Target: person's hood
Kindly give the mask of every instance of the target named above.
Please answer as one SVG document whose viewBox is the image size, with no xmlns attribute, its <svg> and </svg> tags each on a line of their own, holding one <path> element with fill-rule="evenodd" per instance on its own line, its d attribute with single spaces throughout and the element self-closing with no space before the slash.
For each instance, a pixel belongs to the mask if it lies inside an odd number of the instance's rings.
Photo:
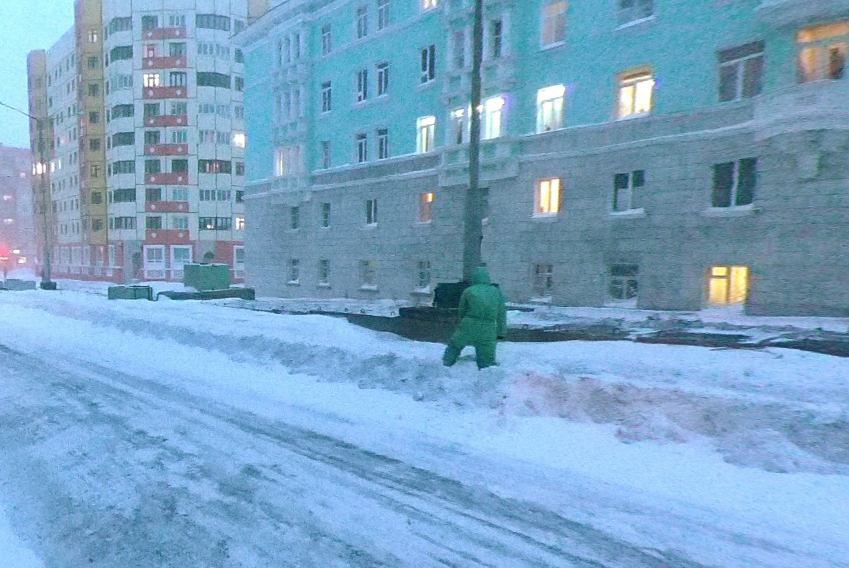
<svg viewBox="0 0 849 568">
<path fill-rule="evenodd" d="M 475 271 L 472 278 L 472 284 L 491 284 L 491 279 L 487 269 L 484 267 L 478 267 Z"/>
</svg>

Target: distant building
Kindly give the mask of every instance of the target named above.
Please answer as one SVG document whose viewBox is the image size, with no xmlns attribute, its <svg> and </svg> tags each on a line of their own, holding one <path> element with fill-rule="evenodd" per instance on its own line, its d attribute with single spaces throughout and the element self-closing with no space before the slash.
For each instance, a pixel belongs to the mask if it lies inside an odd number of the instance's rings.
<svg viewBox="0 0 849 568">
<path fill-rule="evenodd" d="M 21 260 L 31 262 L 35 254 L 35 231 L 33 217 L 32 183 L 30 153 L 28 149 L 7 147 L 0 144 L 0 248 L 10 253 L 16 250 L 20 252 L 10 255 L 7 266 L 9 270 Z"/>
<path fill-rule="evenodd" d="M 29 54 L 30 114 L 43 117 L 42 134 L 46 140 L 48 210 L 36 218 L 40 225 L 48 223 L 53 276 L 116 280 L 181 280 L 183 263 L 206 259 L 231 265 L 234 280 L 242 279 L 245 217 L 242 203 L 244 171 L 243 52 L 231 44 L 231 36 L 246 27 L 247 0 L 174 0 L 165 4 L 160 0 L 75 0 L 75 25 L 52 49 Z M 31 121 L 33 161 L 39 162 L 37 121 Z"/>
<path fill-rule="evenodd" d="M 696 310 L 710 305 L 744 305 L 750 314 L 849 315 L 849 119 L 845 65 L 849 35 L 846 2 L 745 0 L 732 2 L 484 0 L 482 137 L 482 184 L 488 191 L 482 255 L 509 299 L 575 306 L 633 306 L 650 309 Z M 467 183 L 473 2 L 469 0 L 272 0 L 266 13 L 238 38 L 246 52 L 247 186 L 249 281 L 262 295 L 418 299 L 428 300 L 436 283 L 459 280 L 462 270 L 462 206 Z"/>
</svg>

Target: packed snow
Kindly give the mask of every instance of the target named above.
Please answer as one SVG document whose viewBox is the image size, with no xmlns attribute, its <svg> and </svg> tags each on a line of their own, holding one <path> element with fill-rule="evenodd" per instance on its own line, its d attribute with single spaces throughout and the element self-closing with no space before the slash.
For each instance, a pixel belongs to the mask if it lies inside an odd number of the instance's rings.
<svg viewBox="0 0 849 568">
<path fill-rule="evenodd" d="M 103 284 L 62 282 L 59 291 L 0 292 L 0 348 L 38 358 L 74 374 L 88 363 L 189 395 L 225 412 L 277 421 L 339 440 L 473 488 L 484 488 L 500 499 L 517 500 L 646 551 L 665 551 L 692 564 L 669 562 L 663 566 L 849 568 L 849 411 L 849 359 L 786 349 L 732 350 L 620 342 L 501 343 L 498 348 L 499 367 L 478 371 L 469 350 L 452 369 L 440 365 L 442 345 L 412 341 L 354 326 L 341 317 L 256 312 L 244 301 L 107 301 Z M 24 484 L 10 459 L 0 460 L 0 567 L 66 566 L 48 541 L 50 519 L 37 485 Z M 110 453 L 73 455 L 62 436 L 32 442 L 4 441 L 4 446 L 62 469 L 57 479 L 70 495 L 91 496 L 86 485 Z M 575 318 L 626 318 L 638 323 L 656 315 L 632 310 L 601 311 L 543 307 L 531 312 L 509 311 L 509 326 L 547 325 Z M 700 314 L 711 325 L 847 330 L 847 320 L 807 318 L 753 320 L 739 315 Z M 0 415 L 36 395 L 18 389 L 20 377 L 44 382 L 47 378 L 1 370 Z M 378 546 L 393 559 L 378 565 L 426 566 L 409 535 Z M 150 475 L 143 464 L 132 461 L 126 485 L 114 487 L 114 496 L 98 496 L 119 510 L 139 498 L 132 480 Z M 256 552 L 234 537 L 226 566 L 266 566 Z M 318 307 L 393 315 L 400 303 L 339 302 Z M 288 311 L 314 311 L 314 301 L 260 299 L 254 307 L 286 306 Z M 325 557 L 299 556 L 294 566 L 368 566 L 351 561 L 328 563 L 334 552 Z M 358 519 L 359 503 L 334 503 L 333 518 Z M 173 438 L 168 424 L 150 424 L 146 430 Z M 494 552 L 479 565 L 511 567 Z M 372 519 L 373 530 L 384 531 L 396 521 Z M 214 489 L 188 487 L 205 500 Z M 80 548 L 97 534 L 80 535 Z"/>
</svg>

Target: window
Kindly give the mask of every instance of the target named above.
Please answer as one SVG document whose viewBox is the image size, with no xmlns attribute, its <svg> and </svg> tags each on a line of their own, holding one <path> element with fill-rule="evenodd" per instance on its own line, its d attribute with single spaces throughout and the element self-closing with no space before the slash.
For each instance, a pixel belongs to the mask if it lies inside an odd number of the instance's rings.
<svg viewBox="0 0 849 568">
<path fill-rule="evenodd" d="M 223 88 L 229 89 L 231 86 L 231 82 L 230 75 L 213 72 L 197 72 L 197 87 L 205 86 Z"/>
<path fill-rule="evenodd" d="M 421 4 L 422 10 L 427 10 L 435 8 L 438 6 L 438 1 L 440 0 L 420 0 Z"/>
<path fill-rule="evenodd" d="M 112 136 L 112 147 L 123 146 L 131 146 L 135 144 L 135 136 L 134 132 L 119 132 Z"/>
<path fill-rule="evenodd" d="M 153 230 L 162 229 L 162 216 L 148 216 L 146 219 L 146 229 Z"/>
<path fill-rule="evenodd" d="M 462 144 L 468 141 L 469 129 L 466 118 L 466 111 L 462 107 L 451 111 L 452 137 L 453 144 Z"/>
<path fill-rule="evenodd" d="M 122 104 L 113 106 L 111 116 L 112 120 L 113 119 L 128 117 L 134 117 L 134 104 Z M 96 123 L 98 120 L 96 119 L 92 122 L 92 114 L 98 114 L 90 112 L 89 114 L 90 118 L 90 122 Z"/>
<path fill-rule="evenodd" d="M 171 130 L 171 138 L 170 140 L 171 144 L 183 144 L 187 143 L 188 139 L 188 131 L 184 129 L 177 130 Z"/>
<path fill-rule="evenodd" d="M 88 30 L 87 38 L 89 43 L 97 43 L 99 40 L 98 35 L 98 31 L 94 30 L 90 30 L 89 32 Z"/>
<path fill-rule="evenodd" d="M 88 68 L 91 69 L 97 69 L 99 65 L 99 60 L 97 56 L 92 56 L 88 57 Z"/>
<path fill-rule="evenodd" d="M 145 30 L 150 30 L 158 28 L 159 26 L 158 16 L 152 15 L 146 15 L 141 17 L 142 29 Z"/>
<path fill-rule="evenodd" d="M 560 211 L 561 197 L 561 178 L 540 179 L 537 183 L 535 202 L 535 216 L 548 216 L 555 215 Z"/>
<path fill-rule="evenodd" d="M 226 174 L 230 174 L 232 170 L 231 162 L 226 160 L 198 160 L 198 169 L 199 173 Z"/>
<path fill-rule="evenodd" d="M 361 39 L 366 37 L 368 33 L 368 8 L 366 5 L 356 6 L 356 38 Z"/>
<path fill-rule="evenodd" d="M 620 304 L 629 304 L 635 307 L 639 286 L 639 269 L 638 265 L 632 264 L 614 264 L 609 267 L 608 282 L 608 299 L 611 303 Z"/>
<path fill-rule="evenodd" d="M 435 196 L 433 192 L 419 193 L 418 222 L 423 223 L 429 223 L 432 219 L 432 209 Z"/>
<path fill-rule="evenodd" d="M 320 259 L 318 269 L 318 284 L 322 286 L 329 286 L 330 263 L 328 259 Z"/>
<path fill-rule="evenodd" d="M 461 69 L 465 67 L 465 30 L 455 30 L 452 37 L 452 63 L 454 69 Z"/>
<path fill-rule="evenodd" d="M 112 201 L 116 203 L 127 202 L 136 202 L 136 192 L 135 188 L 120 188 L 122 189 L 117 189 L 112 192 Z"/>
<path fill-rule="evenodd" d="M 187 82 L 187 72 L 170 72 L 169 79 L 169 86 L 175 87 L 178 86 L 186 86 Z"/>
<path fill-rule="evenodd" d="M 149 187 L 145 189 L 145 198 L 146 202 L 158 202 L 162 201 L 162 188 L 155 188 Z"/>
<path fill-rule="evenodd" d="M 713 176 L 712 207 L 727 208 L 748 205 L 753 202 L 756 180 L 757 158 L 748 158 L 737 161 L 717 164 L 713 166 Z"/>
<path fill-rule="evenodd" d="M 798 57 L 798 82 L 803 83 L 817 80 L 830 79 L 834 80 L 843 78 L 849 40 L 849 21 L 841 21 L 823 25 L 806 28 L 799 31 L 797 35 Z"/>
<path fill-rule="evenodd" d="M 95 111 L 90 111 L 88 117 L 89 123 L 92 124 L 96 124 L 100 122 L 100 116 L 99 112 Z M 115 116 L 113 112 L 113 119 L 114 117 Z"/>
<path fill-rule="evenodd" d="M 331 204 L 328 202 L 323 202 L 321 205 L 321 227 L 326 228 L 330 227 L 331 217 Z"/>
<path fill-rule="evenodd" d="M 356 135 L 356 154 L 358 163 L 365 163 L 368 159 L 368 141 L 366 133 L 360 133 Z"/>
<path fill-rule="evenodd" d="M 232 226 L 232 219 L 229 217 L 199 217 L 199 230 L 230 230 Z"/>
<path fill-rule="evenodd" d="M 544 298 L 551 295 L 553 280 L 553 264 L 533 264 L 533 293 L 536 298 Z"/>
<path fill-rule="evenodd" d="M 424 153 L 432 151 L 435 146 L 435 134 L 436 116 L 426 116 L 417 119 L 417 153 Z"/>
<path fill-rule="evenodd" d="M 175 246 L 171 245 L 171 270 L 183 270 L 185 264 L 191 262 L 192 252 L 192 246 Z"/>
<path fill-rule="evenodd" d="M 391 23 L 390 16 L 390 0 L 377 0 L 377 24 L 378 30 L 382 30 L 388 27 Z"/>
<path fill-rule="evenodd" d="M 107 28 L 109 35 L 120 31 L 130 31 L 132 28 L 132 17 L 116 17 L 111 20 Z"/>
<path fill-rule="evenodd" d="M 160 103 L 145 103 L 143 108 L 143 112 L 145 117 L 160 116 Z"/>
<path fill-rule="evenodd" d="M 178 230 L 188 230 L 189 226 L 189 220 L 188 216 L 179 215 L 181 216 L 171 216 L 171 228 Z"/>
<path fill-rule="evenodd" d="M 368 98 L 368 69 L 363 69 L 357 72 L 357 95 L 356 99 L 358 103 L 364 101 Z"/>
<path fill-rule="evenodd" d="M 242 50 L 240 49 L 235 49 L 234 54 L 234 62 L 239 63 L 244 63 L 244 55 Z"/>
<path fill-rule="evenodd" d="M 618 118 L 624 118 L 647 115 L 652 107 L 652 95 L 655 82 L 651 71 L 635 71 L 622 74 L 618 78 Z"/>
<path fill-rule="evenodd" d="M 366 225 L 377 225 L 377 199 L 366 200 Z"/>
<path fill-rule="evenodd" d="M 618 23 L 620 26 L 652 17 L 654 13 L 653 0 L 618 0 Z"/>
<path fill-rule="evenodd" d="M 502 135 L 503 107 L 506 101 L 501 97 L 494 97 L 487 100 L 484 104 L 484 109 L 483 130 L 482 139 L 487 140 L 500 137 Z"/>
<path fill-rule="evenodd" d="M 237 132 L 239 131 L 233 133 L 233 144 L 235 147 L 242 148 L 246 148 L 246 137 L 244 132 Z"/>
<path fill-rule="evenodd" d="M 144 87 L 159 87 L 161 82 L 161 77 L 159 73 L 143 73 L 143 83 Z"/>
<path fill-rule="evenodd" d="M 320 141 L 321 165 L 322 168 L 326 169 L 331 167 L 331 150 L 330 141 Z"/>
<path fill-rule="evenodd" d="M 133 56 L 133 50 L 132 46 L 120 46 L 113 48 L 110 52 L 110 63 L 114 63 L 115 61 L 126 60 L 131 60 Z"/>
<path fill-rule="evenodd" d="M 361 288 L 370 289 L 377 289 L 376 281 L 377 260 L 362 260 L 360 263 L 360 276 Z"/>
<path fill-rule="evenodd" d="M 331 111 L 332 107 L 332 99 L 331 82 L 327 81 L 322 83 L 321 88 L 321 112 L 325 113 Z"/>
<path fill-rule="evenodd" d="M 170 110 L 169 114 L 173 116 L 183 116 L 188 114 L 188 106 L 186 102 L 179 102 L 173 101 L 170 105 Z"/>
<path fill-rule="evenodd" d="M 490 35 L 489 50 L 489 56 L 493 59 L 499 58 L 502 56 L 503 44 L 503 21 L 500 19 L 489 21 L 489 31 Z"/>
<path fill-rule="evenodd" d="M 542 47 L 547 47 L 562 44 L 565 40 L 567 0 L 557 0 L 545 3 L 542 8 L 541 43 Z"/>
<path fill-rule="evenodd" d="M 156 57 L 157 47 L 154 45 L 145 45 L 144 48 L 144 57 L 147 58 L 151 58 Z"/>
<path fill-rule="evenodd" d="M 145 174 L 156 174 L 161 173 L 161 161 L 158 159 L 146 159 L 145 162 Z"/>
<path fill-rule="evenodd" d="M 376 65 L 377 73 L 377 96 L 382 96 L 388 94 L 389 82 L 389 62 Z"/>
<path fill-rule="evenodd" d="M 126 174 L 131 174 L 135 173 L 135 161 L 131 160 L 127 160 L 125 161 L 118 161 L 114 162 L 111 166 L 112 172 L 113 175 Z"/>
<path fill-rule="evenodd" d="M 614 175 L 613 212 L 619 212 L 635 210 L 640 208 L 642 201 L 642 189 L 645 184 L 645 170 L 636 170 L 630 173 L 619 173 Z"/>
<path fill-rule="evenodd" d="M 230 31 L 230 19 L 228 16 L 224 16 L 211 14 L 196 14 L 196 28 L 226 31 Z"/>
<path fill-rule="evenodd" d="M 185 188 L 171 188 L 171 201 L 188 201 L 188 190 Z"/>
<path fill-rule="evenodd" d="M 389 157 L 389 140 L 388 129 L 378 129 L 376 132 L 377 139 L 378 157 L 379 160 L 386 159 Z"/>
<path fill-rule="evenodd" d="M 103 198 L 103 194 L 100 192 L 91 192 L 90 195 L 90 200 L 91 204 L 97 205 L 102 203 Z"/>
<path fill-rule="evenodd" d="M 245 230 L 245 217 L 243 216 L 236 216 L 234 226 L 235 230 Z"/>
<path fill-rule="evenodd" d="M 235 76 L 234 79 L 234 88 L 235 90 L 240 92 L 244 91 L 244 87 L 245 85 L 244 81 L 244 77 L 239 76 Z"/>
<path fill-rule="evenodd" d="M 435 68 L 436 64 L 435 57 L 435 45 L 431 45 L 421 50 L 421 66 L 420 83 L 424 84 L 434 80 L 435 78 Z"/>
<path fill-rule="evenodd" d="M 323 56 L 327 55 L 331 52 L 332 48 L 332 42 L 331 27 L 328 23 L 321 28 L 321 52 Z"/>
<path fill-rule="evenodd" d="M 117 230 L 125 229 L 134 230 L 136 227 L 136 218 L 127 216 L 128 217 L 113 217 L 109 219 L 109 228 Z"/>
<path fill-rule="evenodd" d="M 418 261 L 417 266 L 417 289 L 421 291 L 429 290 L 431 282 L 431 265 L 430 261 Z"/>
<path fill-rule="evenodd" d="M 287 284 L 299 284 L 299 265 L 300 267 L 299 259 L 289 259 L 287 262 Z"/>
<path fill-rule="evenodd" d="M 100 85 L 96 83 L 89 83 L 87 89 L 88 96 L 92 97 L 96 97 L 99 96 L 100 92 Z"/>
<path fill-rule="evenodd" d="M 103 219 L 97 218 L 91 220 L 91 228 L 92 232 L 99 232 L 103 230 Z"/>
<path fill-rule="evenodd" d="M 565 90 L 565 86 L 561 85 L 547 87 L 539 90 L 537 96 L 537 132 L 546 132 L 559 129 L 563 127 L 563 114 Z"/>
<path fill-rule="evenodd" d="M 99 151 L 101 148 L 101 139 L 97 138 L 92 138 L 89 142 L 89 146 L 91 151 Z"/>
<path fill-rule="evenodd" d="M 189 169 L 189 164 L 188 159 L 171 159 L 171 173 L 187 173 Z"/>
<path fill-rule="evenodd" d="M 299 229 L 300 225 L 300 209 L 297 205 L 290 208 L 290 220 L 289 229 L 294 230 Z"/>
<path fill-rule="evenodd" d="M 710 266 L 708 273 L 708 302 L 713 305 L 725 305 L 744 304 L 747 298 L 749 282 L 749 268 L 745 266 Z"/>
<path fill-rule="evenodd" d="M 764 44 L 761 40 L 731 49 L 720 51 L 718 55 L 719 63 L 719 100 L 723 102 L 753 97 L 761 93 L 763 81 L 764 55 Z"/>
</svg>

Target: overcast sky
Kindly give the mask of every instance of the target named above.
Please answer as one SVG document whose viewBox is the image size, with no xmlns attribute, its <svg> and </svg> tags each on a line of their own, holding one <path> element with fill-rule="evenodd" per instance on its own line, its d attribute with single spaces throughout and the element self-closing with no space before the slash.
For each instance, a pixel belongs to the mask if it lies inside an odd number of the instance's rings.
<svg viewBox="0 0 849 568">
<path fill-rule="evenodd" d="M 16 107 L 24 111 L 28 110 L 26 59 L 28 52 L 34 49 L 49 49 L 73 24 L 74 14 L 73 10 L 74 0 L 0 0 L 0 102 Z M 29 148 L 28 122 L 27 118 L 4 107 L 0 107 L 0 143 L 7 146 Z"/>
</svg>

